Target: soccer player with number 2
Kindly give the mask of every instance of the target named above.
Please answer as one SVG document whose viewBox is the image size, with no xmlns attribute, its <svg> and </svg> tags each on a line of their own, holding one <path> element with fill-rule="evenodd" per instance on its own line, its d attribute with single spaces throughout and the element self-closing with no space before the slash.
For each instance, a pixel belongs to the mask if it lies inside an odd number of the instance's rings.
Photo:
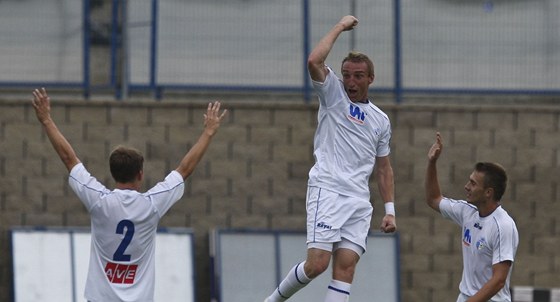
<svg viewBox="0 0 560 302">
<path fill-rule="evenodd" d="M 220 102 L 209 103 L 204 119 L 204 129 L 198 140 L 181 160 L 177 168 L 169 173 L 164 179 L 145 193 L 140 192 L 144 177 L 143 164 L 144 159 L 140 152 L 131 148 L 120 146 L 113 150 L 109 157 L 110 171 L 116 183 L 114 190 L 109 190 L 92 176 L 78 158 L 73 148 L 57 127 L 50 114 L 50 100 L 45 88 L 34 90 L 32 104 L 35 110 L 37 118 L 42 125 L 52 145 L 69 172 L 69 185 L 85 206 L 91 217 L 91 251 L 89 269 L 85 289 L 85 298 L 89 301 L 154 301 L 155 269 L 155 238 L 157 226 L 162 216 L 183 196 L 185 179 L 192 173 L 203 156 L 228 110 L 220 112 Z"/>
</svg>

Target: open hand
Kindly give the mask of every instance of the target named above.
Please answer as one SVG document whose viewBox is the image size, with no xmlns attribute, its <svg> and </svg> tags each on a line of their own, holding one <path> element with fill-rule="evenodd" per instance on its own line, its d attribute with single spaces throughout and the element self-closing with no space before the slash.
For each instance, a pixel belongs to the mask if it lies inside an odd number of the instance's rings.
<svg viewBox="0 0 560 302">
<path fill-rule="evenodd" d="M 36 89 L 32 92 L 34 97 L 32 100 L 32 106 L 34 107 L 36 114 L 38 120 L 42 123 L 50 119 L 50 99 L 47 93 L 45 87 L 40 89 Z"/>
<path fill-rule="evenodd" d="M 204 122 L 205 128 L 207 132 L 211 136 L 215 134 L 227 112 L 227 110 L 223 110 L 220 114 L 220 108 L 221 104 L 217 101 L 208 104 L 207 112 L 204 116 Z"/>
<path fill-rule="evenodd" d="M 442 151 L 443 147 L 441 135 L 439 132 L 436 132 L 436 140 L 430 149 L 428 153 L 428 157 L 429 161 L 437 161 Z"/>
</svg>

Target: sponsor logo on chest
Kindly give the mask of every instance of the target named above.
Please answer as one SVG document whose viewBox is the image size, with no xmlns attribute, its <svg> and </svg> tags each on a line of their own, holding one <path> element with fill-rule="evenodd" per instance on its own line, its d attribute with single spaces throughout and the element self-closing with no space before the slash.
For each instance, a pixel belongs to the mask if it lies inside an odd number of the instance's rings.
<svg viewBox="0 0 560 302">
<path fill-rule="evenodd" d="M 367 114 L 361 110 L 359 106 L 355 106 L 354 104 L 350 104 L 349 107 L 349 113 L 347 114 L 347 118 L 351 121 L 355 123 L 360 125 L 364 125 L 365 123 L 365 118 Z"/>
<path fill-rule="evenodd" d="M 484 234 L 478 234 L 481 233 L 474 230 L 474 235 L 475 239 L 480 238 L 475 242 L 474 246 L 478 251 L 482 250 L 488 246 L 487 242 L 484 236 L 478 236 Z M 473 239 L 473 232 L 470 228 L 464 227 L 463 235 L 463 239 L 462 241 L 464 246 L 469 247 L 470 247 Z M 472 226 L 476 229 L 479 230 L 479 231 L 483 229 L 482 225 L 478 222 L 477 222 Z"/>
</svg>

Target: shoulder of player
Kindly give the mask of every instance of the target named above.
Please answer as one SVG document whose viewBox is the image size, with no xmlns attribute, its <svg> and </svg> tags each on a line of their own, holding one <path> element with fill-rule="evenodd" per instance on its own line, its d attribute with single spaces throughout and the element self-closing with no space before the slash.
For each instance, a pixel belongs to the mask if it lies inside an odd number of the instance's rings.
<svg viewBox="0 0 560 302">
<path fill-rule="evenodd" d="M 371 110 L 378 114 L 388 121 L 389 121 L 389 118 L 387 114 L 377 106 L 370 101 L 369 101 L 367 105 L 371 108 Z"/>
<path fill-rule="evenodd" d="M 441 203 L 445 202 L 452 206 L 458 206 L 463 209 L 468 210 L 473 213 L 478 213 L 478 211 L 477 207 L 469 203 L 465 200 L 455 199 L 449 197 L 443 196 L 443 197 L 440 202 Z"/>
<path fill-rule="evenodd" d="M 515 224 L 513 217 L 511 217 L 507 211 L 501 206 L 499 206 L 491 215 L 497 222 L 498 223 L 511 223 Z"/>
</svg>

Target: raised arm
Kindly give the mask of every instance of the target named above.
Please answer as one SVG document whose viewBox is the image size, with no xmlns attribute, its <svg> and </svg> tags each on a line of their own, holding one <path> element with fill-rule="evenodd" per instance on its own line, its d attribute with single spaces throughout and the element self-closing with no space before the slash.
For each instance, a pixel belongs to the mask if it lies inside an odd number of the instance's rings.
<svg viewBox="0 0 560 302">
<path fill-rule="evenodd" d="M 176 170 L 181 174 L 184 180 L 191 175 L 195 168 L 202 158 L 208 147 L 213 137 L 216 133 L 222 120 L 227 112 L 225 109 L 220 115 L 220 102 L 208 103 L 207 113 L 204 116 L 204 123 L 205 127 L 197 142 L 192 147 L 183 158 Z"/>
<path fill-rule="evenodd" d="M 50 114 L 50 99 L 45 88 L 33 90 L 33 95 L 32 106 L 34 107 L 38 121 L 41 123 L 53 147 L 68 170 L 69 171 L 80 162 L 72 147 L 57 127 Z"/>
<path fill-rule="evenodd" d="M 326 59 L 339 35 L 344 31 L 348 31 L 353 29 L 358 24 L 358 20 L 354 16 L 349 15 L 345 16 L 322 38 L 309 55 L 307 64 L 311 79 L 320 82 L 324 82 L 327 74 L 327 70 L 325 64 Z"/>
<path fill-rule="evenodd" d="M 425 185 L 425 193 L 426 203 L 433 209 L 439 212 L 439 203 L 443 197 L 441 191 L 438 179 L 437 170 L 437 161 L 442 151 L 443 147 L 441 136 L 438 131 L 436 134 L 436 140 L 430 149 L 428 153 L 428 162 L 426 174 Z"/>
</svg>

